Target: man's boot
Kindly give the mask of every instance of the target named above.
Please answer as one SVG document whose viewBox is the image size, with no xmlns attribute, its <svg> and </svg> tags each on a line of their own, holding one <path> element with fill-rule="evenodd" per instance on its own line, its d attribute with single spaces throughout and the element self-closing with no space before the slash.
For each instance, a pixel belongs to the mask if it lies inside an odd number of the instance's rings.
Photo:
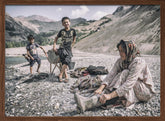
<svg viewBox="0 0 165 121">
<path fill-rule="evenodd" d="M 74 97 L 75 95 L 75 99 L 77 103 L 77 107 L 81 113 L 82 112 L 83 112 L 89 109 L 103 105 L 99 102 L 99 97 L 95 95 L 91 97 L 84 97 L 80 95 L 77 93 L 75 93 Z"/>
</svg>

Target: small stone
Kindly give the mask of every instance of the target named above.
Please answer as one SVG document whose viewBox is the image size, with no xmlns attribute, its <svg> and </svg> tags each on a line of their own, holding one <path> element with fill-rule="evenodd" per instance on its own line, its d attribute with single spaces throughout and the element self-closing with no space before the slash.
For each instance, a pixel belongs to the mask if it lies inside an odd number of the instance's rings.
<svg viewBox="0 0 165 121">
<path fill-rule="evenodd" d="M 116 116 L 123 116 L 121 114 L 117 113 Z"/>
<path fill-rule="evenodd" d="M 60 105 L 61 104 L 57 103 L 55 105 L 55 109 L 59 109 Z"/>
</svg>

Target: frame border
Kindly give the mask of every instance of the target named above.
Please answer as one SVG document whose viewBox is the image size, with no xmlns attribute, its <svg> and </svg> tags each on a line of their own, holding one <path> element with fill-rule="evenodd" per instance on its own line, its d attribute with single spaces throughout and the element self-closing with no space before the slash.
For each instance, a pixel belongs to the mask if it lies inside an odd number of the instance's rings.
<svg viewBox="0 0 165 121">
<path fill-rule="evenodd" d="M 114 121 L 129 120 L 137 121 L 141 120 L 144 121 L 148 120 L 155 121 L 161 121 L 165 120 L 165 98 L 164 93 L 165 95 L 165 91 L 163 88 L 165 85 L 165 63 L 164 65 L 165 57 L 165 29 L 165 1 L 163 0 L 112 0 L 63 0 L 46 0 L 48 1 L 40 0 L 1 0 L 0 3 L 0 54 L 0 120 L 3 121 L 23 121 L 21 120 L 28 121 L 32 121 L 30 120 L 37 121 L 43 121 L 47 120 L 50 121 L 54 120 L 61 121 L 65 120 L 70 121 L 84 121 L 88 120 L 95 121 L 106 121 L 110 120 Z M 160 69 L 161 73 L 159 74 L 161 75 L 160 80 L 160 85 L 161 91 L 160 98 L 161 96 L 160 116 L 158 117 L 151 117 L 147 116 L 143 117 L 99 117 L 101 116 L 95 117 L 45 117 L 6 117 L 5 114 L 5 5 L 160 5 L 161 13 L 160 12 L 161 18 L 160 24 L 161 26 L 161 32 L 160 39 L 161 37 L 160 46 L 160 64 L 161 62 Z"/>
</svg>

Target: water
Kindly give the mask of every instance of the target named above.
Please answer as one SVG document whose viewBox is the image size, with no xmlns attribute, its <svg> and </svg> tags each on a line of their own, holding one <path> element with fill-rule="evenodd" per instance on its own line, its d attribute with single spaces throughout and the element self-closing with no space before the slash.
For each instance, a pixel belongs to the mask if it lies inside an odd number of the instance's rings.
<svg viewBox="0 0 165 121">
<path fill-rule="evenodd" d="M 22 56 L 13 57 L 9 56 L 5 56 L 5 66 L 8 67 L 12 65 L 15 65 L 27 62 L 29 62 Z M 47 57 L 40 56 L 41 61 L 42 60 L 45 60 L 46 58 Z"/>
</svg>

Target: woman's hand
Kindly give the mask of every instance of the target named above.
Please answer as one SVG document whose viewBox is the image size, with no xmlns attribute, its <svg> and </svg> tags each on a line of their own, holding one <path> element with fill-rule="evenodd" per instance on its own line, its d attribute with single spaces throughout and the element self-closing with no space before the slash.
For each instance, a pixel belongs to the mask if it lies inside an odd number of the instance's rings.
<svg viewBox="0 0 165 121">
<path fill-rule="evenodd" d="M 102 94 L 104 95 L 100 96 L 100 100 L 99 101 L 103 104 L 108 100 L 112 100 L 110 99 L 117 97 L 119 95 L 115 92 L 117 91 L 113 91 L 112 93 L 108 94 Z"/>
<path fill-rule="evenodd" d="M 97 94 L 101 94 L 102 93 L 102 89 L 99 88 L 93 93 Z"/>
<path fill-rule="evenodd" d="M 100 100 L 99 100 L 102 104 L 106 103 L 106 101 L 111 99 L 111 98 L 110 94 L 103 94 L 100 98 Z"/>
<path fill-rule="evenodd" d="M 105 85 L 101 85 L 94 93 L 97 94 L 101 94 L 103 90 L 105 87 Z"/>
</svg>

